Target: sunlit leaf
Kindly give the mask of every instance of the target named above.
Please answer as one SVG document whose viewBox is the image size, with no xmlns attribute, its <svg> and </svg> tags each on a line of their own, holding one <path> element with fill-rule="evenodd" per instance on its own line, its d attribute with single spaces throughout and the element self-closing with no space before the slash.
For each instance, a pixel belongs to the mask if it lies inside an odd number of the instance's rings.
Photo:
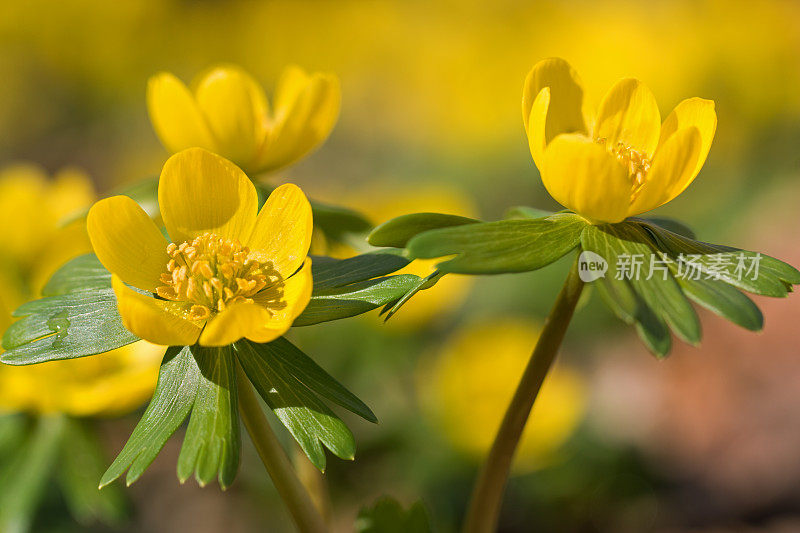
<svg viewBox="0 0 800 533">
<path fill-rule="evenodd" d="M 404 248 L 409 240 L 420 233 L 430 230 L 476 223 L 481 221 L 471 218 L 454 215 L 435 213 L 415 213 L 397 217 L 385 222 L 377 227 L 369 234 L 368 239 L 369 244 L 379 247 L 389 247 Z"/>
</svg>

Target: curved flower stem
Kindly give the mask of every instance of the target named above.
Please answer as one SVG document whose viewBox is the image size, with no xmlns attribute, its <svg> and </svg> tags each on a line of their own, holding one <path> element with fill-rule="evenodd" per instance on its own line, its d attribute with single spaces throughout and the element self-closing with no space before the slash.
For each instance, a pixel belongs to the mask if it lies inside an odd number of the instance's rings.
<svg viewBox="0 0 800 533">
<path fill-rule="evenodd" d="M 327 526 L 296 474 L 285 452 L 265 417 L 255 392 L 241 366 L 237 362 L 237 383 L 240 413 L 245 426 L 279 494 L 286 505 L 300 533 L 323 533 L 327 531 Z"/>
<path fill-rule="evenodd" d="M 577 257 L 546 321 L 541 334 L 499 428 L 492 446 L 474 487 L 463 530 L 464 533 L 492 533 L 496 528 L 504 492 L 514 455 L 535 400 L 560 346 L 582 291 L 583 283 L 578 274 Z"/>
</svg>

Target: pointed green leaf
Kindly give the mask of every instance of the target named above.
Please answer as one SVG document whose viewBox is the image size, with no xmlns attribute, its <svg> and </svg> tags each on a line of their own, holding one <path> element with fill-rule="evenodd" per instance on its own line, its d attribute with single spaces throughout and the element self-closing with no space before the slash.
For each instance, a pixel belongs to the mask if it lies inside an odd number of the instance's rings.
<svg viewBox="0 0 800 533">
<path fill-rule="evenodd" d="M 381 315 L 385 313 L 384 322 L 389 320 L 394 314 L 398 312 L 400 308 L 421 290 L 427 289 L 432 287 L 444 276 L 440 271 L 435 271 L 424 278 L 418 278 L 418 281 L 398 300 L 396 302 L 387 304 L 385 308 L 381 311 Z"/>
<path fill-rule="evenodd" d="M 325 289 L 340 287 L 353 283 L 367 280 L 387 275 L 403 268 L 409 264 L 410 260 L 401 256 L 395 251 L 380 251 L 360 255 L 345 259 L 338 259 L 322 256 L 312 256 L 312 274 L 315 293 Z"/>
<path fill-rule="evenodd" d="M 476 223 L 481 221 L 475 219 L 454 215 L 435 213 L 415 213 L 397 217 L 383 223 L 372 230 L 367 239 L 371 246 L 404 248 L 410 239 L 423 232 L 430 230 Z"/>
<path fill-rule="evenodd" d="M 654 312 L 659 317 L 665 321 L 680 338 L 692 344 L 699 343 L 701 336 L 700 322 L 695 311 L 682 292 L 678 284 L 669 271 L 657 271 L 648 279 L 650 273 L 650 265 L 663 259 L 655 253 L 654 245 L 648 233 L 638 225 L 633 223 L 610 224 L 586 227 L 583 239 L 585 249 L 592 250 L 592 246 L 597 247 L 597 241 L 606 243 L 603 248 L 607 255 L 601 254 L 608 263 L 609 267 L 605 277 L 628 280 L 635 291 Z M 641 263 L 638 272 L 622 269 L 625 263 L 631 264 L 632 258 L 640 258 Z"/>
<path fill-rule="evenodd" d="M 14 365 L 22 365 L 62 359 L 69 359 L 102 353 L 140 340 L 125 328 L 117 310 L 116 299 L 111 286 L 111 275 L 102 266 L 92 253 L 71 260 L 56 272 L 42 291 L 47 297 L 24 304 L 12 314 L 21 319 L 13 323 L 6 331 L 3 337 L 3 346 L 6 351 L 0 355 L 0 361 Z"/>
<path fill-rule="evenodd" d="M 355 452 L 355 442 L 352 434 L 345 424 L 310 390 L 295 377 L 284 369 L 272 359 L 273 352 L 268 343 L 260 344 L 242 340 L 235 344 L 238 358 L 246 374 L 264 400 L 281 422 L 290 432 L 315 466 L 324 472 L 326 461 L 323 445 L 341 459 L 353 460 Z"/>
<path fill-rule="evenodd" d="M 420 277 L 409 274 L 378 278 L 349 284 L 345 286 L 318 290 L 314 292 L 308 305 L 301 314 L 295 320 L 292 326 L 305 326 L 359 315 L 395 301 L 406 293 L 419 283 Z"/>
<path fill-rule="evenodd" d="M 678 277 L 677 279 L 685 294 L 694 301 L 713 312 L 751 331 L 760 331 L 763 327 L 763 316 L 760 310 L 752 300 L 733 287 L 724 283 L 701 279 L 693 280 Z"/>
<path fill-rule="evenodd" d="M 274 361 L 285 371 L 293 376 L 313 392 L 339 405 L 370 422 L 377 423 L 377 419 L 371 409 L 356 396 L 342 385 L 309 357 L 285 338 L 281 337 L 269 343 L 268 348 Z"/>
<path fill-rule="evenodd" d="M 239 465 L 240 449 L 240 436 L 235 368 L 235 357 L 231 346 L 212 348 L 193 346 L 191 350 L 199 368 L 198 387 L 186 433 L 179 457 L 177 467 L 178 478 L 183 484 L 194 472 L 198 483 L 203 487 L 218 477 L 220 486 L 223 490 L 230 486 L 235 479 Z"/>
<path fill-rule="evenodd" d="M 97 489 L 97 484 L 107 464 L 102 448 L 94 433 L 85 421 L 69 418 L 66 422 L 65 435 L 61 446 L 57 471 L 58 479 L 62 494 L 75 520 L 84 525 L 96 521 L 109 525 L 121 525 L 128 513 L 126 495 L 116 486 L 110 486 L 101 491 Z"/>
<path fill-rule="evenodd" d="M 110 288 L 79 291 L 57 296 L 47 297 L 24 304 L 14 312 L 14 316 L 23 317 L 8 328 L 3 337 L 3 347 L 7 350 L 0 355 L 0 362 L 13 365 L 24 365 L 49 361 L 82 357 L 105 352 L 140 340 L 125 328 L 118 313 L 114 292 Z"/>
<path fill-rule="evenodd" d="M 418 235 L 409 242 L 407 248 L 413 258 L 433 258 L 453 255 L 457 257 L 438 264 L 437 268 L 444 273 L 483 274 L 494 274 L 531 271 L 541 268 L 559 259 L 578 245 L 581 233 L 587 224 L 583 218 L 570 213 L 559 213 L 543 219 L 529 220 L 506 220 L 460 226 L 429 231 Z"/>
<path fill-rule="evenodd" d="M 160 369 L 157 385 L 152 399 L 146 410 L 123 449 L 102 477 L 100 488 L 114 481 L 127 470 L 126 483 L 129 485 L 136 481 L 156 457 L 168 439 L 184 421 L 193 407 L 201 378 L 201 372 L 189 347 L 169 347 L 166 353 Z"/>
</svg>

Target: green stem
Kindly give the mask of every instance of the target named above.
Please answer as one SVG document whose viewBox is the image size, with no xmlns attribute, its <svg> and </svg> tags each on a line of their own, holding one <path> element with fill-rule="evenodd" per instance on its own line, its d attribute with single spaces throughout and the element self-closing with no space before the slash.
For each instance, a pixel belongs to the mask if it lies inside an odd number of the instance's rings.
<svg viewBox="0 0 800 533">
<path fill-rule="evenodd" d="M 492 446 L 474 487 L 463 530 L 464 533 L 492 533 L 496 528 L 505 488 L 515 452 L 538 393 L 562 342 L 583 288 L 583 284 L 578 274 L 577 258 L 546 321 L 542 332 L 503 419 Z"/>
<path fill-rule="evenodd" d="M 279 494 L 286 505 L 300 533 L 323 533 L 327 531 L 327 526 L 299 479 L 283 449 L 265 417 L 258 399 L 246 375 L 237 363 L 237 375 L 239 406 L 240 413 L 245 426 Z"/>
</svg>

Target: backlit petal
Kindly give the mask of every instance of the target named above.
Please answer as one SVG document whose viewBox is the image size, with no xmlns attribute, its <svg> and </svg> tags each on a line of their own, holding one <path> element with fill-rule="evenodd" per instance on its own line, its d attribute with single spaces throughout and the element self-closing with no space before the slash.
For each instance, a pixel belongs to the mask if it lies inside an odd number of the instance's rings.
<svg viewBox="0 0 800 533">
<path fill-rule="evenodd" d="M 715 111 L 715 105 L 713 101 L 695 97 L 680 102 L 670 114 L 662 125 L 659 146 L 663 145 L 670 136 L 681 129 L 695 126 L 701 135 L 701 147 L 699 156 L 691 177 L 693 179 L 699 172 L 706 160 L 714 137 L 717 123 L 717 117 Z M 685 184 L 688 186 L 691 180 Z"/>
<path fill-rule="evenodd" d="M 199 146 L 213 151 L 217 148 L 206 122 L 193 96 L 185 84 L 170 73 L 163 72 L 151 77 L 148 82 L 147 93 L 147 100 L 148 110 L 152 124 L 163 145 L 172 153 L 191 147 Z"/>
<path fill-rule="evenodd" d="M 311 298 L 313 283 L 311 272 L 311 259 L 309 258 L 298 272 L 284 283 L 280 300 L 286 304 L 278 309 L 274 304 L 275 299 L 268 288 L 254 297 L 254 301 L 269 310 L 271 314 L 270 320 L 245 336 L 250 339 L 257 342 L 268 342 L 282 335 L 307 306 Z"/>
<path fill-rule="evenodd" d="M 611 147 L 616 146 L 620 142 L 627 147 L 632 148 L 651 157 L 655 151 L 658 144 L 660 129 L 660 115 L 655 97 L 645 85 L 636 79 L 623 79 L 613 86 L 604 98 L 600 106 L 594 136 L 598 139 L 605 139 L 606 144 Z"/>
<path fill-rule="evenodd" d="M 262 88 L 245 72 L 237 67 L 215 67 L 205 74 L 196 87 L 195 94 L 198 106 L 202 111 L 217 142 L 218 153 L 245 167 L 251 164 L 266 135 L 268 112 L 268 104 Z"/>
<path fill-rule="evenodd" d="M 587 133 L 583 110 L 584 91 L 578 74 L 565 60 L 558 58 L 549 58 L 541 61 L 535 65 L 526 78 L 523 90 L 522 111 L 526 132 L 530 127 L 531 110 L 535 100 L 544 88 L 550 87 L 550 104 L 547 110 L 545 131 L 547 143 L 558 135 L 564 133 Z"/>
<path fill-rule="evenodd" d="M 273 170 L 288 165 L 304 156 L 324 141 L 330 133 L 338 117 L 341 100 L 341 91 L 338 79 L 334 75 L 318 73 L 309 76 L 297 67 L 289 67 L 284 71 L 276 91 L 273 127 L 261 149 L 261 155 L 258 167 L 263 170 Z"/>
<path fill-rule="evenodd" d="M 656 154 L 651 169 L 647 174 L 643 185 L 636 195 L 629 212 L 631 216 L 649 211 L 673 199 L 689 185 L 694 178 L 693 174 L 702 145 L 702 139 L 699 130 L 693 126 L 679 130 L 669 138 Z"/>
<path fill-rule="evenodd" d="M 112 279 L 112 284 L 117 300 L 118 309 L 124 325 L 127 329 L 139 337 L 155 344 L 177 346 L 194 344 L 200 335 L 201 325 L 184 318 L 186 304 L 157 299 L 141 294 L 126 286 L 118 276 L 114 275 Z"/>
<path fill-rule="evenodd" d="M 152 293 L 159 284 L 160 274 L 165 271 L 169 257 L 166 251 L 167 243 L 157 226 L 137 203 L 127 196 L 116 196 L 98 201 L 90 210 L 87 217 L 87 231 L 96 255 L 106 269 L 121 278 L 124 282 Z"/>
<path fill-rule="evenodd" d="M 269 312 L 263 307 L 257 304 L 241 302 L 230 306 L 208 321 L 199 339 L 199 343 L 204 346 L 224 346 L 237 341 L 246 336 L 251 331 L 255 330 L 270 319 Z"/>
<path fill-rule="evenodd" d="M 313 226 L 311 207 L 306 197 L 300 188 L 292 184 L 284 184 L 275 189 L 270 195 L 258 215 L 252 235 L 245 244 L 250 248 L 252 257 L 261 262 L 270 262 L 285 280 L 292 275 L 303 263 L 307 256 L 311 241 Z"/>
<path fill-rule="evenodd" d="M 630 201 L 631 183 L 627 175 L 627 170 L 603 146 L 593 142 L 582 135 L 566 134 L 557 137 L 548 145 L 545 151 L 542 179 L 545 186 L 553 198 L 564 206 L 593 221 L 614 223 L 623 220 L 626 216 Z"/>
<path fill-rule="evenodd" d="M 221 237 L 243 241 L 249 236 L 256 218 L 258 203 L 255 187 L 241 169 L 226 159 L 200 148 L 192 148 L 180 152 L 169 158 L 163 168 L 159 183 L 158 198 L 164 223 L 173 242 L 179 243 L 207 232 L 213 233 Z"/>
<path fill-rule="evenodd" d="M 543 167 L 544 159 L 544 153 L 547 142 L 546 137 L 546 119 L 550 102 L 550 87 L 545 87 L 539 92 L 530 109 L 530 118 L 528 123 L 527 132 L 529 147 L 533 160 L 540 172 Z"/>
</svg>

